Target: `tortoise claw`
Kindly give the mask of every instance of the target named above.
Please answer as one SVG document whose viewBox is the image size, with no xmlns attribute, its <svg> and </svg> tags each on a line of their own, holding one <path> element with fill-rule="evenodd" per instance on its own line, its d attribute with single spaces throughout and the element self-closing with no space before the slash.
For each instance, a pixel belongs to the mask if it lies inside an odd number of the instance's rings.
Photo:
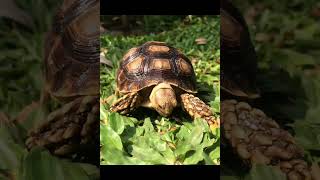
<svg viewBox="0 0 320 180">
<path fill-rule="evenodd" d="M 209 106 L 204 103 L 203 101 L 191 94 L 185 93 L 180 96 L 181 98 L 182 107 L 186 110 L 191 117 L 195 119 L 196 118 L 202 118 L 206 120 L 210 126 L 217 127 L 221 126 L 220 125 L 219 119 L 215 118 L 212 113 Z"/>
</svg>

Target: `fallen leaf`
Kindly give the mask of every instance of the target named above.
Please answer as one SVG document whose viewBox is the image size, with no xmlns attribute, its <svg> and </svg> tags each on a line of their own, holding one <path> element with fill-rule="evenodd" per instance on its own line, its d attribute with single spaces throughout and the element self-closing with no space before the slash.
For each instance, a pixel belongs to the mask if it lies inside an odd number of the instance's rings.
<svg viewBox="0 0 320 180">
<path fill-rule="evenodd" d="M 105 54 L 109 51 L 108 50 L 107 48 L 100 48 L 100 54 Z"/>
<path fill-rule="evenodd" d="M 100 25 L 100 34 L 103 34 L 107 32 L 107 31 L 104 27 Z"/>
<path fill-rule="evenodd" d="M 118 16 L 116 16 L 112 18 L 112 21 L 116 21 L 120 19 L 120 17 Z"/>
<path fill-rule="evenodd" d="M 198 45 L 202 45 L 207 44 L 207 39 L 203 38 L 198 38 L 195 40 Z"/>
<path fill-rule="evenodd" d="M 108 50 L 107 48 L 101 48 L 100 51 L 100 63 L 105 64 L 110 67 L 112 67 L 112 62 L 109 60 L 105 58 L 105 54 L 109 51 Z"/>
<path fill-rule="evenodd" d="M 191 58 L 191 62 L 194 67 L 195 65 L 198 61 L 199 60 L 195 58 Z"/>
</svg>

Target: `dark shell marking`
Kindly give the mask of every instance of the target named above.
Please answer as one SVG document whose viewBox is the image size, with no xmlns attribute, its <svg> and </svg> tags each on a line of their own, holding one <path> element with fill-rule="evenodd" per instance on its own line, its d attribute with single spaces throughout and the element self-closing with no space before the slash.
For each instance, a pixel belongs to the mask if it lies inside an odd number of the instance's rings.
<svg viewBox="0 0 320 180">
<path fill-rule="evenodd" d="M 126 55 L 125 55 L 120 64 L 120 68 L 117 74 L 117 84 L 120 92 L 123 93 L 138 91 L 146 87 L 152 86 L 162 82 L 166 82 L 170 84 L 180 88 L 188 92 L 193 93 L 197 92 L 196 91 L 195 83 L 196 85 L 195 74 L 192 65 L 189 59 L 175 48 L 169 46 L 162 42 L 158 42 L 152 41 L 153 42 L 148 42 L 139 47 L 130 49 Z"/>
</svg>

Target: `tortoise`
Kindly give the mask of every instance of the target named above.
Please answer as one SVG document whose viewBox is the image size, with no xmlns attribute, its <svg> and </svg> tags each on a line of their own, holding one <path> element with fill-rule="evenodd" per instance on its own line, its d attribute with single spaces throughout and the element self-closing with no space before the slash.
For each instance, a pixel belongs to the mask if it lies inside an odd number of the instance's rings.
<svg viewBox="0 0 320 180">
<path fill-rule="evenodd" d="M 122 114 L 127 114 L 140 106 L 150 108 L 155 110 L 161 115 L 165 117 L 170 116 L 174 108 L 180 106 L 193 118 L 203 118 L 211 125 L 215 127 L 219 127 L 219 122 L 214 116 L 210 109 L 210 107 L 197 97 L 194 95 L 197 93 L 196 88 L 196 83 L 194 70 L 190 60 L 180 51 L 173 47 L 163 42 L 155 41 L 148 41 L 138 47 L 131 48 L 124 56 L 121 60 L 116 79 L 117 83 L 117 89 L 122 96 L 111 106 L 110 110 Z"/>
<path fill-rule="evenodd" d="M 239 10 L 229 1 L 221 1 L 221 47 L 222 51 L 220 59 L 222 63 L 221 67 L 221 101 L 222 142 L 227 141 L 234 151 L 243 161 L 249 167 L 254 164 L 265 164 L 279 167 L 289 180 L 298 179 L 311 179 L 310 167 L 303 159 L 303 151 L 296 143 L 294 139 L 289 132 L 281 128 L 276 121 L 269 117 L 261 110 L 250 105 L 251 102 L 260 97 L 259 90 L 256 85 L 257 61 L 257 56 L 253 45 L 251 41 L 247 25 Z M 226 158 L 231 156 L 224 155 L 221 157 Z M 234 160 L 230 163 L 234 164 Z"/>
<path fill-rule="evenodd" d="M 52 28 L 47 34 L 45 42 L 44 72 L 45 80 L 45 84 L 41 99 L 43 106 L 51 98 L 60 102 L 61 107 L 50 113 L 41 125 L 37 126 L 30 130 L 26 143 L 29 150 L 36 146 L 41 146 L 46 148 L 55 155 L 66 157 L 72 157 L 76 154 L 85 158 L 96 158 L 96 154 L 99 150 L 99 101 L 99 49 L 100 45 L 99 40 L 99 1 L 93 0 L 65 0 L 55 16 Z M 95 159 L 98 163 L 99 159 Z"/>
</svg>

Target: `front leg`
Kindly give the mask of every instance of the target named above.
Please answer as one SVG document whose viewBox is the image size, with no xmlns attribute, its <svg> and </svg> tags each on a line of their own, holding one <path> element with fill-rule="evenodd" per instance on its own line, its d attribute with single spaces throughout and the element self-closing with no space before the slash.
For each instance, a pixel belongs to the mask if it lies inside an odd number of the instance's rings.
<svg viewBox="0 0 320 180">
<path fill-rule="evenodd" d="M 110 111 L 115 112 L 119 112 L 121 114 L 126 114 L 134 110 L 141 102 L 142 96 L 141 98 L 137 92 L 132 92 L 134 93 L 129 93 L 125 95 L 119 99 L 111 106 Z"/>
<path fill-rule="evenodd" d="M 219 119 L 215 118 L 212 113 L 209 106 L 204 103 L 203 101 L 191 94 L 185 93 L 180 96 L 181 98 L 181 103 L 184 110 L 187 111 L 190 116 L 195 119 L 196 118 L 202 118 L 206 120 L 210 126 L 216 127 L 220 127 L 220 123 Z"/>
</svg>

